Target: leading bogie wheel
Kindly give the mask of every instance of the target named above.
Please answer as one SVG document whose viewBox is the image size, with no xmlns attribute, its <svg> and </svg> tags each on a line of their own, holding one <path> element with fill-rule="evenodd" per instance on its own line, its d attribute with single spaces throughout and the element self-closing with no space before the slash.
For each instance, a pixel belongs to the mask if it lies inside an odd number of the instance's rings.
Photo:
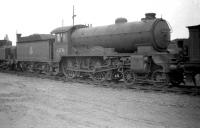
<svg viewBox="0 0 200 128">
<path fill-rule="evenodd" d="M 123 78 L 125 83 L 127 87 L 131 87 L 136 81 L 136 76 L 134 72 L 130 70 L 126 70 L 123 74 Z"/>
<path fill-rule="evenodd" d="M 115 71 L 111 72 L 112 77 L 111 75 L 112 80 L 117 81 L 121 80 L 123 78 L 123 74 L 121 72 L 117 71 Z"/>
<path fill-rule="evenodd" d="M 152 74 L 152 79 L 154 84 L 157 85 L 165 84 L 166 86 L 168 83 L 168 77 L 166 73 L 161 70 L 155 70 Z"/>
</svg>

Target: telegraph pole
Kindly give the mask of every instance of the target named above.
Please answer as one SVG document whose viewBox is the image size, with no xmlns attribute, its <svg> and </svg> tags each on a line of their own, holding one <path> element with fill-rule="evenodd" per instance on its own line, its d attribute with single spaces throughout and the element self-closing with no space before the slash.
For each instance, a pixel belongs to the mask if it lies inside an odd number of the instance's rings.
<svg viewBox="0 0 200 128">
<path fill-rule="evenodd" d="M 74 20 L 76 16 L 74 10 L 74 4 L 73 6 L 73 13 L 72 17 L 73 21 L 73 27 L 74 25 Z"/>
</svg>

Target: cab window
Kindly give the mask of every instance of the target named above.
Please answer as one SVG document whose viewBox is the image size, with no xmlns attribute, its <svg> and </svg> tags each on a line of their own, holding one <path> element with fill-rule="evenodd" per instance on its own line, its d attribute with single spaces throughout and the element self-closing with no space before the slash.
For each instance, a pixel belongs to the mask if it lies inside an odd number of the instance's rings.
<svg viewBox="0 0 200 128">
<path fill-rule="evenodd" d="M 67 42 L 67 33 L 63 33 L 63 42 Z"/>
<path fill-rule="evenodd" d="M 67 42 L 67 33 L 59 33 L 57 34 L 56 35 L 56 41 L 60 43 L 61 42 Z"/>
<path fill-rule="evenodd" d="M 58 34 L 56 34 L 56 41 L 58 42 L 62 42 L 62 34 L 60 33 Z"/>
</svg>

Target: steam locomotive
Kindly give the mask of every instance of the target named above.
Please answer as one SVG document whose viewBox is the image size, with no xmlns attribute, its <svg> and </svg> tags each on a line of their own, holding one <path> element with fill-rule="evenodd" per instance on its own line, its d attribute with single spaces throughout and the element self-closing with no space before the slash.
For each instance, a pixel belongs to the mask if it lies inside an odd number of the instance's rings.
<svg viewBox="0 0 200 128">
<path fill-rule="evenodd" d="M 9 64 L 23 71 L 36 72 L 41 72 L 47 74 L 52 74 L 63 73 L 69 80 L 77 77 L 88 77 L 93 79 L 94 81 L 101 82 L 108 80 L 117 81 L 123 80 L 127 86 L 131 86 L 135 83 L 140 81 L 144 82 L 163 83 L 167 84 L 170 80 L 176 81 L 177 79 L 172 79 L 170 72 L 178 70 L 180 68 L 173 68 L 178 64 L 173 61 L 174 55 L 168 52 L 168 47 L 170 40 L 170 28 L 166 20 L 160 18 L 156 18 L 156 13 L 146 13 L 144 18 L 137 22 L 127 22 L 127 19 L 123 18 L 119 18 L 115 20 L 115 24 L 97 27 L 91 27 L 84 25 L 77 25 L 57 28 L 52 31 L 51 34 L 35 34 L 21 38 L 21 34 L 17 34 L 17 42 L 16 51 L 12 63 Z"/>
</svg>

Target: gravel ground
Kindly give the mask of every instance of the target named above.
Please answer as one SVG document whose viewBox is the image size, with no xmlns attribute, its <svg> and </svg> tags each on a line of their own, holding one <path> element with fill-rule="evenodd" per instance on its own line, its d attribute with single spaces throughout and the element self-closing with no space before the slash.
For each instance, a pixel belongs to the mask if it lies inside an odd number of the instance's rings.
<svg viewBox="0 0 200 128">
<path fill-rule="evenodd" d="M 26 77 L 18 76 L 4 73 L 0 73 L 0 128 L 200 128 L 200 97 L 195 96 L 181 95 L 170 93 L 159 93 L 136 91 L 129 89 L 117 89 L 98 87 L 77 83 L 70 83 L 45 79 Z"/>
</svg>

